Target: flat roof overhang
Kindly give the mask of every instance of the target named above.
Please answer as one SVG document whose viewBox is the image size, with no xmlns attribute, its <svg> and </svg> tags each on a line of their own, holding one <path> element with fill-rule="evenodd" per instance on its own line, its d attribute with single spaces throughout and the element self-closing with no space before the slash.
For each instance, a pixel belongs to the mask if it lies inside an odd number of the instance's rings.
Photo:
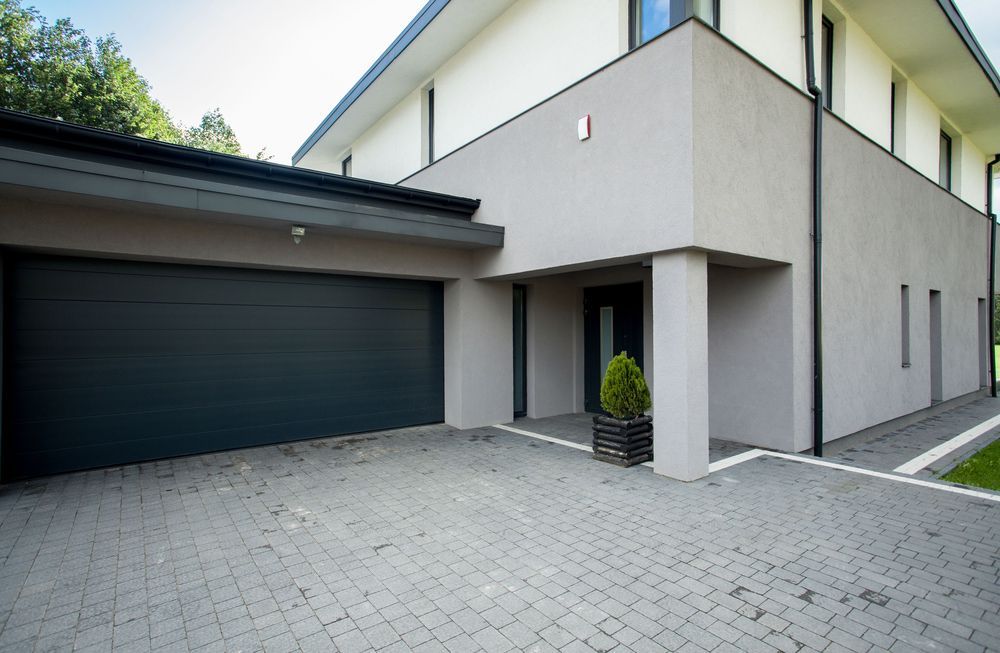
<svg viewBox="0 0 1000 653">
<path fill-rule="evenodd" d="M 1000 151 L 1000 77 L 966 23 L 952 0 L 840 0 L 842 6 L 905 75 L 909 77 L 938 107 L 954 127 L 962 131 L 988 156 Z"/>
<path fill-rule="evenodd" d="M 311 171 L 148 140 L 0 109 L 0 192 L 36 196 L 46 192 L 63 202 L 75 197 L 86 203 L 126 203 L 158 211 L 171 210 L 200 219 L 286 228 L 300 224 L 308 229 L 356 237 L 404 241 L 444 247 L 469 248 L 502 247 L 504 227 L 473 222 L 471 217 L 480 204 L 477 200 Z"/>
</svg>

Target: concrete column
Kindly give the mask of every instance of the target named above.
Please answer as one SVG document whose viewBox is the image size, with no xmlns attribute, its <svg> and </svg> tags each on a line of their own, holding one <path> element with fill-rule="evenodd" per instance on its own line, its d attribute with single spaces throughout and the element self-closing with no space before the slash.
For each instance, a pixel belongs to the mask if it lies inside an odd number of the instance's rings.
<svg viewBox="0 0 1000 653">
<path fill-rule="evenodd" d="M 513 413 L 512 285 L 508 282 L 484 282 L 471 279 L 460 279 L 444 283 L 445 422 L 461 430 L 512 421 Z"/>
<path fill-rule="evenodd" d="M 704 252 L 684 251 L 654 255 L 652 288 L 654 359 L 653 410 L 654 414 L 654 469 L 656 473 L 684 481 L 694 480 L 708 475 L 709 407 L 708 397 L 707 274 L 707 258 Z"/>
</svg>

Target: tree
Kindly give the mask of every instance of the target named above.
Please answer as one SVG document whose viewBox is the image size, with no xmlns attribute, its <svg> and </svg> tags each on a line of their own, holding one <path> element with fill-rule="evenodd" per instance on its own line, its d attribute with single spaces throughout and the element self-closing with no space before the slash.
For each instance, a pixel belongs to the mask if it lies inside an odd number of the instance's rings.
<svg viewBox="0 0 1000 653">
<path fill-rule="evenodd" d="M 197 127 L 185 129 L 175 124 L 163 106 L 151 96 L 149 84 L 137 71 L 113 34 L 93 41 L 67 18 L 58 19 L 51 25 L 33 7 L 23 8 L 18 0 L 0 0 L 0 106 L 10 109 L 133 135 L 243 156 L 238 140 L 218 108 L 205 114 Z"/>
<path fill-rule="evenodd" d="M 222 115 L 220 109 L 217 108 L 204 114 L 198 127 L 183 130 L 179 140 L 180 144 L 192 147 L 235 155 L 243 156 L 241 147 L 232 129 Z"/>
</svg>

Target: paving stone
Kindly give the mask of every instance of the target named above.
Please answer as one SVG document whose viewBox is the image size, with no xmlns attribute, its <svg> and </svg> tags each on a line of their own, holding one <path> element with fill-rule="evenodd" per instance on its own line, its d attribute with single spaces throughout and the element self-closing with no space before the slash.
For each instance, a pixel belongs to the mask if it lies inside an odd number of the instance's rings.
<svg viewBox="0 0 1000 653">
<path fill-rule="evenodd" d="M 764 456 L 686 485 L 657 477 L 647 467 L 624 470 L 599 463 L 578 451 L 491 429 L 459 431 L 441 425 L 222 453 L 54 477 L 0 487 L 0 652 L 76 648 L 84 650 L 336 650 L 747 651 L 989 650 L 1000 626 L 999 505 L 961 496 Z M 948 415 L 850 454 L 881 470 L 919 446 L 943 440 L 1000 405 L 991 399 Z M 644 507 L 640 523 L 615 507 L 639 499 Z"/>
</svg>

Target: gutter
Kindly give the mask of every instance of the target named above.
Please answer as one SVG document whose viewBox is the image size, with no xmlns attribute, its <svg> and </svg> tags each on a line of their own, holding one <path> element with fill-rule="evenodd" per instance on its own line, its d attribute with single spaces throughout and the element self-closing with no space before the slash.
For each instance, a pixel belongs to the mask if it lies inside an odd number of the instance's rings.
<svg viewBox="0 0 1000 653">
<path fill-rule="evenodd" d="M 119 166 L 124 159 L 143 166 L 159 166 L 188 174 L 220 176 L 262 184 L 277 184 L 287 191 L 295 188 L 314 192 L 335 193 L 364 202 L 380 201 L 447 212 L 468 221 L 481 204 L 479 200 L 326 173 L 181 146 L 40 117 L 24 113 L 0 109 L 0 144 L 10 144 L 40 151 L 37 146 L 52 148 L 62 155 L 92 160 L 96 157 L 112 157 Z"/>
<path fill-rule="evenodd" d="M 812 219 L 813 247 L 812 286 L 813 322 L 812 326 L 813 354 L 813 455 L 821 458 L 823 454 L 823 369 L 822 344 L 822 124 L 824 111 L 823 102 L 823 90 L 816 84 L 813 21 L 813 0 L 803 0 L 803 10 L 805 34 L 804 42 L 807 78 L 807 89 L 814 99 L 812 143 Z"/>
<path fill-rule="evenodd" d="M 988 281 L 989 303 L 989 329 L 990 339 L 988 349 L 988 360 L 990 393 L 991 397 L 997 397 L 996 366 L 994 351 L 994 346 L 996 335 L 995 312 L 996 307 L 995 282 L 997 217 L 993 209 L 993 167 L 1000 162 L 1000 154 L 996 154 L 994 159 L 987 164 L 986 169 L 987 198 L 986 207 L 986 214 L 990 222 L 989 264 Z"/>
</svg>

